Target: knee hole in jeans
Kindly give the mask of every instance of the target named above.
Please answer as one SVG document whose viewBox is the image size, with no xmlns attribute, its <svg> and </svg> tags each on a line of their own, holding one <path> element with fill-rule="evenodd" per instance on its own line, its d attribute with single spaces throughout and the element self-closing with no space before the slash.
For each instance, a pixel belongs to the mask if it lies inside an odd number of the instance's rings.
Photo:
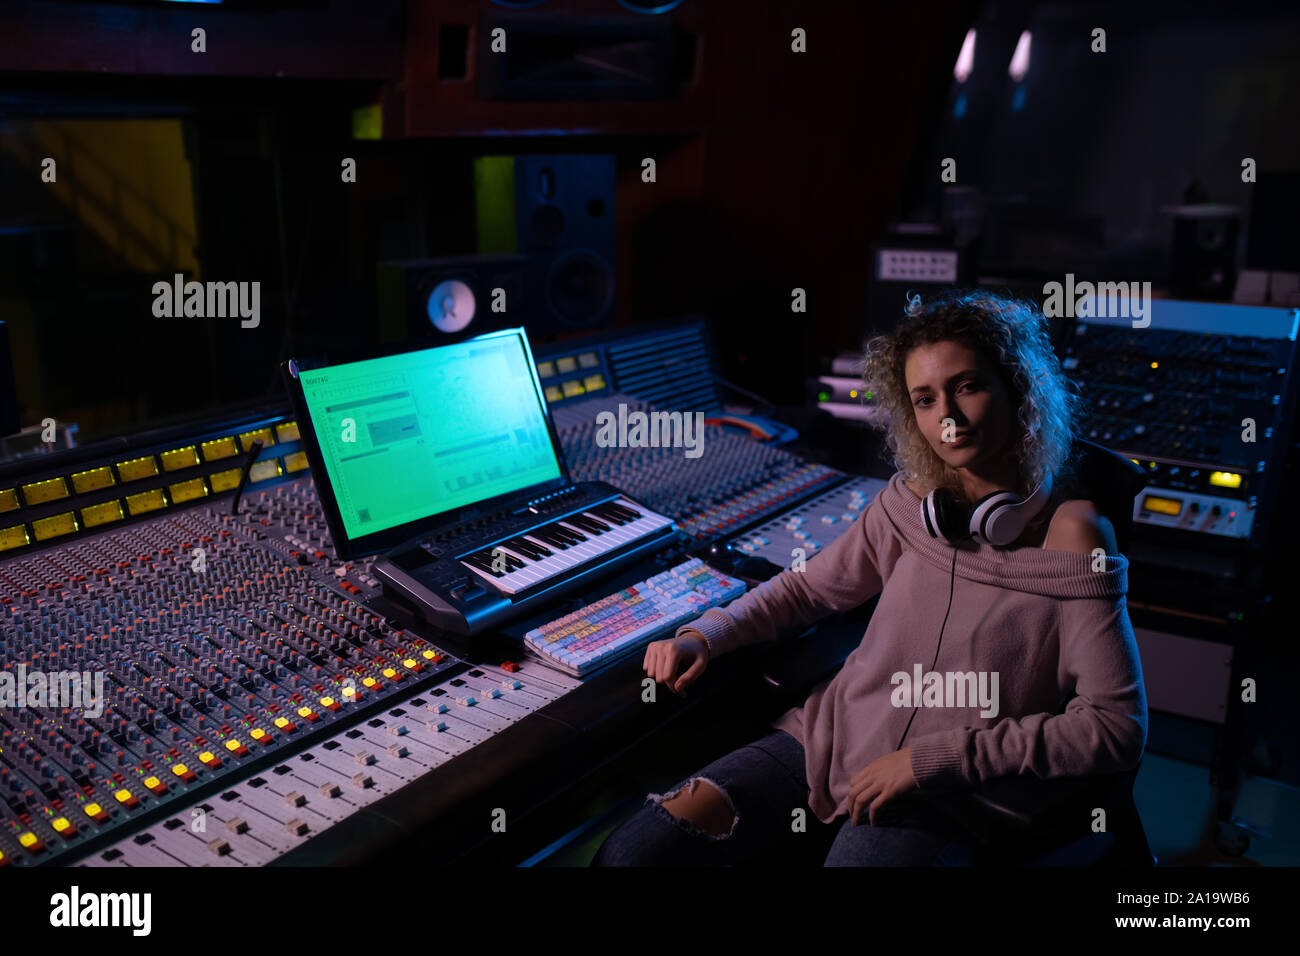
<svg viewBox="0 0 1300 956">
<path fill-rule="evenodd" d="M 664 795 L 651 793 L 648 797 L 675 818 L 687 824 L 689 829 L 712 839 L 727 839 L 733 834 L 739 819 L 731 799 L 718 784 L 705 778 L 695 777 L 671 793 Z"/>
</svg>

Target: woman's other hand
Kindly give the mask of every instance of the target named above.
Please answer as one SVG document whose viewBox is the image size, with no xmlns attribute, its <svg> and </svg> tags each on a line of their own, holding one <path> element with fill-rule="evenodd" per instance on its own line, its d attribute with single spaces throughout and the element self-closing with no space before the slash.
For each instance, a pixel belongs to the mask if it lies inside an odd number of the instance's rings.
<svg viewBox="0 0 1300 956">
<path fill-rule="evenodd" d="M 647 646 L 643 666 L 644 671 L 657 682 L 663 683 L 679 696 L 685 696 L 683 691 L 699 677 L 707 667 L 709 653 L 708 646 L 702 635 L 687 633 L 673 639 L 653 642 Z M 678 677 L 678 670 L 684 667 L 685 671 Z"/>
<path fill-rule="evenodd" d="M 849 817 L 852 825 L 858 826 L 863 808 L 870 804 L 869 821 L 874 827 L 877 812 L 887 801 L 917 788 L 918 784 L 911 770 L 910 749 L 905 748 L 876 759 L 869 764 L 852 779 L 849 794 Z"/>
</svg>

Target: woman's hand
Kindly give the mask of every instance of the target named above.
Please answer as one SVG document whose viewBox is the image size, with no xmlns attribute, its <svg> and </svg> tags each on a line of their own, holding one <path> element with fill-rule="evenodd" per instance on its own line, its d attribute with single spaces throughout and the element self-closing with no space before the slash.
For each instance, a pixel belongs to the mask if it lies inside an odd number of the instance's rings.
<svg viewBox="0 0 1300 956">
<path fill-rule="evenodd" d="M 859 825 L 862 809 L 870 804 L 869 823 L 874 826 L 877 812 L 886 802 L 919 787 L 910 766 L 910 749 L 905 748 L 876 759 L 869 764 L 852 779 L 849 792 L 850 820 L 853 826 Z"/>
<path fill-rule="evenodd" d="M 647 646 L 643 667 L 647 674 L 680 696 L 685 696 L 683 690 L 695 681 L 706 668 L 709 654 L 708 646 L 701 635 L 684 634 L 673 639 L 653 642 Z M 683 666 L 687 668 L 680 677 L 676 677 L 678 669 Z"/>
</svg>

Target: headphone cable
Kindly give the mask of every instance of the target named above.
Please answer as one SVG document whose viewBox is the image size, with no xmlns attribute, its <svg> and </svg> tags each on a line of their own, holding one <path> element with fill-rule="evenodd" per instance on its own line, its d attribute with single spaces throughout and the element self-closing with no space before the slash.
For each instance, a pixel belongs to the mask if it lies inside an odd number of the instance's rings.
<svg viewBox="0 0 1300 956">
<path fill-rule="evenodd" d="M 950 577 L 950 591 L 948 605 L 939 635 L 934 659 L 930 668 L 932 673 L 937 663 L 943 635 L 952 605 L 955 586 L 955 571 L 958 549 L 954 544 L 952 567 Z M 897 747 L 896 752 L 902 748 L 902 744 L 919 709 L 919 703 L 914 709 Z"/>
</svg>

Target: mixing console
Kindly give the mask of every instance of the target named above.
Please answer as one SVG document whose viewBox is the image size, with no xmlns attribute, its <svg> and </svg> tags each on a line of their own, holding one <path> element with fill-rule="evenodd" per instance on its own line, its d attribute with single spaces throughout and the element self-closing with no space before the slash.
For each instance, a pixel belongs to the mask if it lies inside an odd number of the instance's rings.
<svg viewBox="0 0 1300 956">
<path fill-rule="evenodd" d="M 1093 318 L 1070 323 L 1061 346 L 1063 368 L 1079 384 L 1085 409 L 1080 421 L 1080 435 L 1132 458 L 1148 472 L 1149 484 L 1134 503 L 1134 522 L 1180 546 L 1195 540 L 1233 540 L 1258 546 L 1280 489 L 1268 462 L 1278 460 L 1291 424 L 1285 413 L 1294 406 L 1297 311 L 1155 299 L 1151 302 L 1150 327 L 1133 328 L 1129 319 Z"/>
<path fill-rule="evenodd" d="M 806 461 L 786 451 L 712 424 L 704 425 L 703 452 L 698 458 L 687 458 L 682 447 L 601 447 L 596 440 L 598 414 L 626 403 L 629 413 L 656 411 L 655 407 L 624 395 L 617 394 L 559 406 L 552 411 L 574 481 L 599 480 L 607 482 L 653 510 L 676 519 L 681 530 L 702 545 L 728 535 L 750 523 L 777 512 L 842 476 L 839 471 Z"/>
<path fill-rule="evenodd" d="M 406 695 L 396 706 L 266 770 L 247 773 L 201 803 L 181 807 L 162 821 L 91 856 L 81 865 L 99 867 L 172 866 L 243 866 L 268 864 L 342 820 L 443 764 L 577 686 L 578 682 L 532 662 L 514 665 L 510 673 L 459 666 L 446 672 L 439 686 Z"/>
<path fill-rule="evenodd" d="M 737 538 L 728 545 L 729 549 L 745 555 L 763 558 L 782 568 L 789 567 L 797 549 L 801 549 L 806 559 L 824 548 L 846 531 L 888 482 L 868 477 L 857 477 L 837 487 Z"/>
<path fill-rule="evenodd" d="M 291 562 L 305 568 L 317 579 L 336 585 L 363 602 L 378 596 L 382 590 L 380 582 L 371 575 L 372 557 L 341 563 L 337 558 L 312 480 L 308 478 L 277 486 L 245 497 L 241 506 L 241 514 L 234 520 L 254 539 Z"/>
<path fill-rule="evenodd" d="M 1253 467 L 1253 451 L 1240 440 L 1241 419 L 1250 415 L 1269 424 L 1277 412 L 1272 403 L 1276 369 L 1287 364 L 1287 341 L 1251 337 L 1093 327 L 1071 346 L 1065 364 L 1082 384 L 1090 401 L 1081 423 L 1081 435 L 1110 447 L 1142 451 L 1165 457 L 1214 462 L 1246 468 Z M 1106 362 L 1090 363 L 1086 358 L 1099 353 L 1107 354 Z"/>
<path fill-rule="evenodd" d="M 442 675 L 451 680 L 468 666 L 360 604 L 377 593 L 366 562 L 342 566 L 334 557 L 311 480 L 301 478 L 246 495 L 240 516 L 230 517 L 227 507 L 194 507 L 0 563 L 0 662 L 10 675 L 51 675 L 74 672 L 87 678 L 82 696 L 64 706 L 0 707 L 0 865 L 75 857 L 82 846 L 161 806 L 185 807 L 217 782 L 244 776 L 243 765 L 266 754 L 301 750 L 300 737 L 348 720 L 354 712 L 377 701 L 410 697 L 409 685 Z M 445 718 L 440 752 L 448 756 L 472 744 L 509 721 L 487 704 L 465 728 Z M 516 713 L 541 705 L 575 683 L 558 676 L 529 682 L 543 691 L 474 686 L 488 701 L 494 691 L 523 702 Z M 436 755 L 412 745 L 408 768 L 433 767 Z M 388 770 L 370 772 L 377 795 L 393 782 Z M 102 699 L 91 699 L 94 674 L 102 683 Z"/>
</svg>

